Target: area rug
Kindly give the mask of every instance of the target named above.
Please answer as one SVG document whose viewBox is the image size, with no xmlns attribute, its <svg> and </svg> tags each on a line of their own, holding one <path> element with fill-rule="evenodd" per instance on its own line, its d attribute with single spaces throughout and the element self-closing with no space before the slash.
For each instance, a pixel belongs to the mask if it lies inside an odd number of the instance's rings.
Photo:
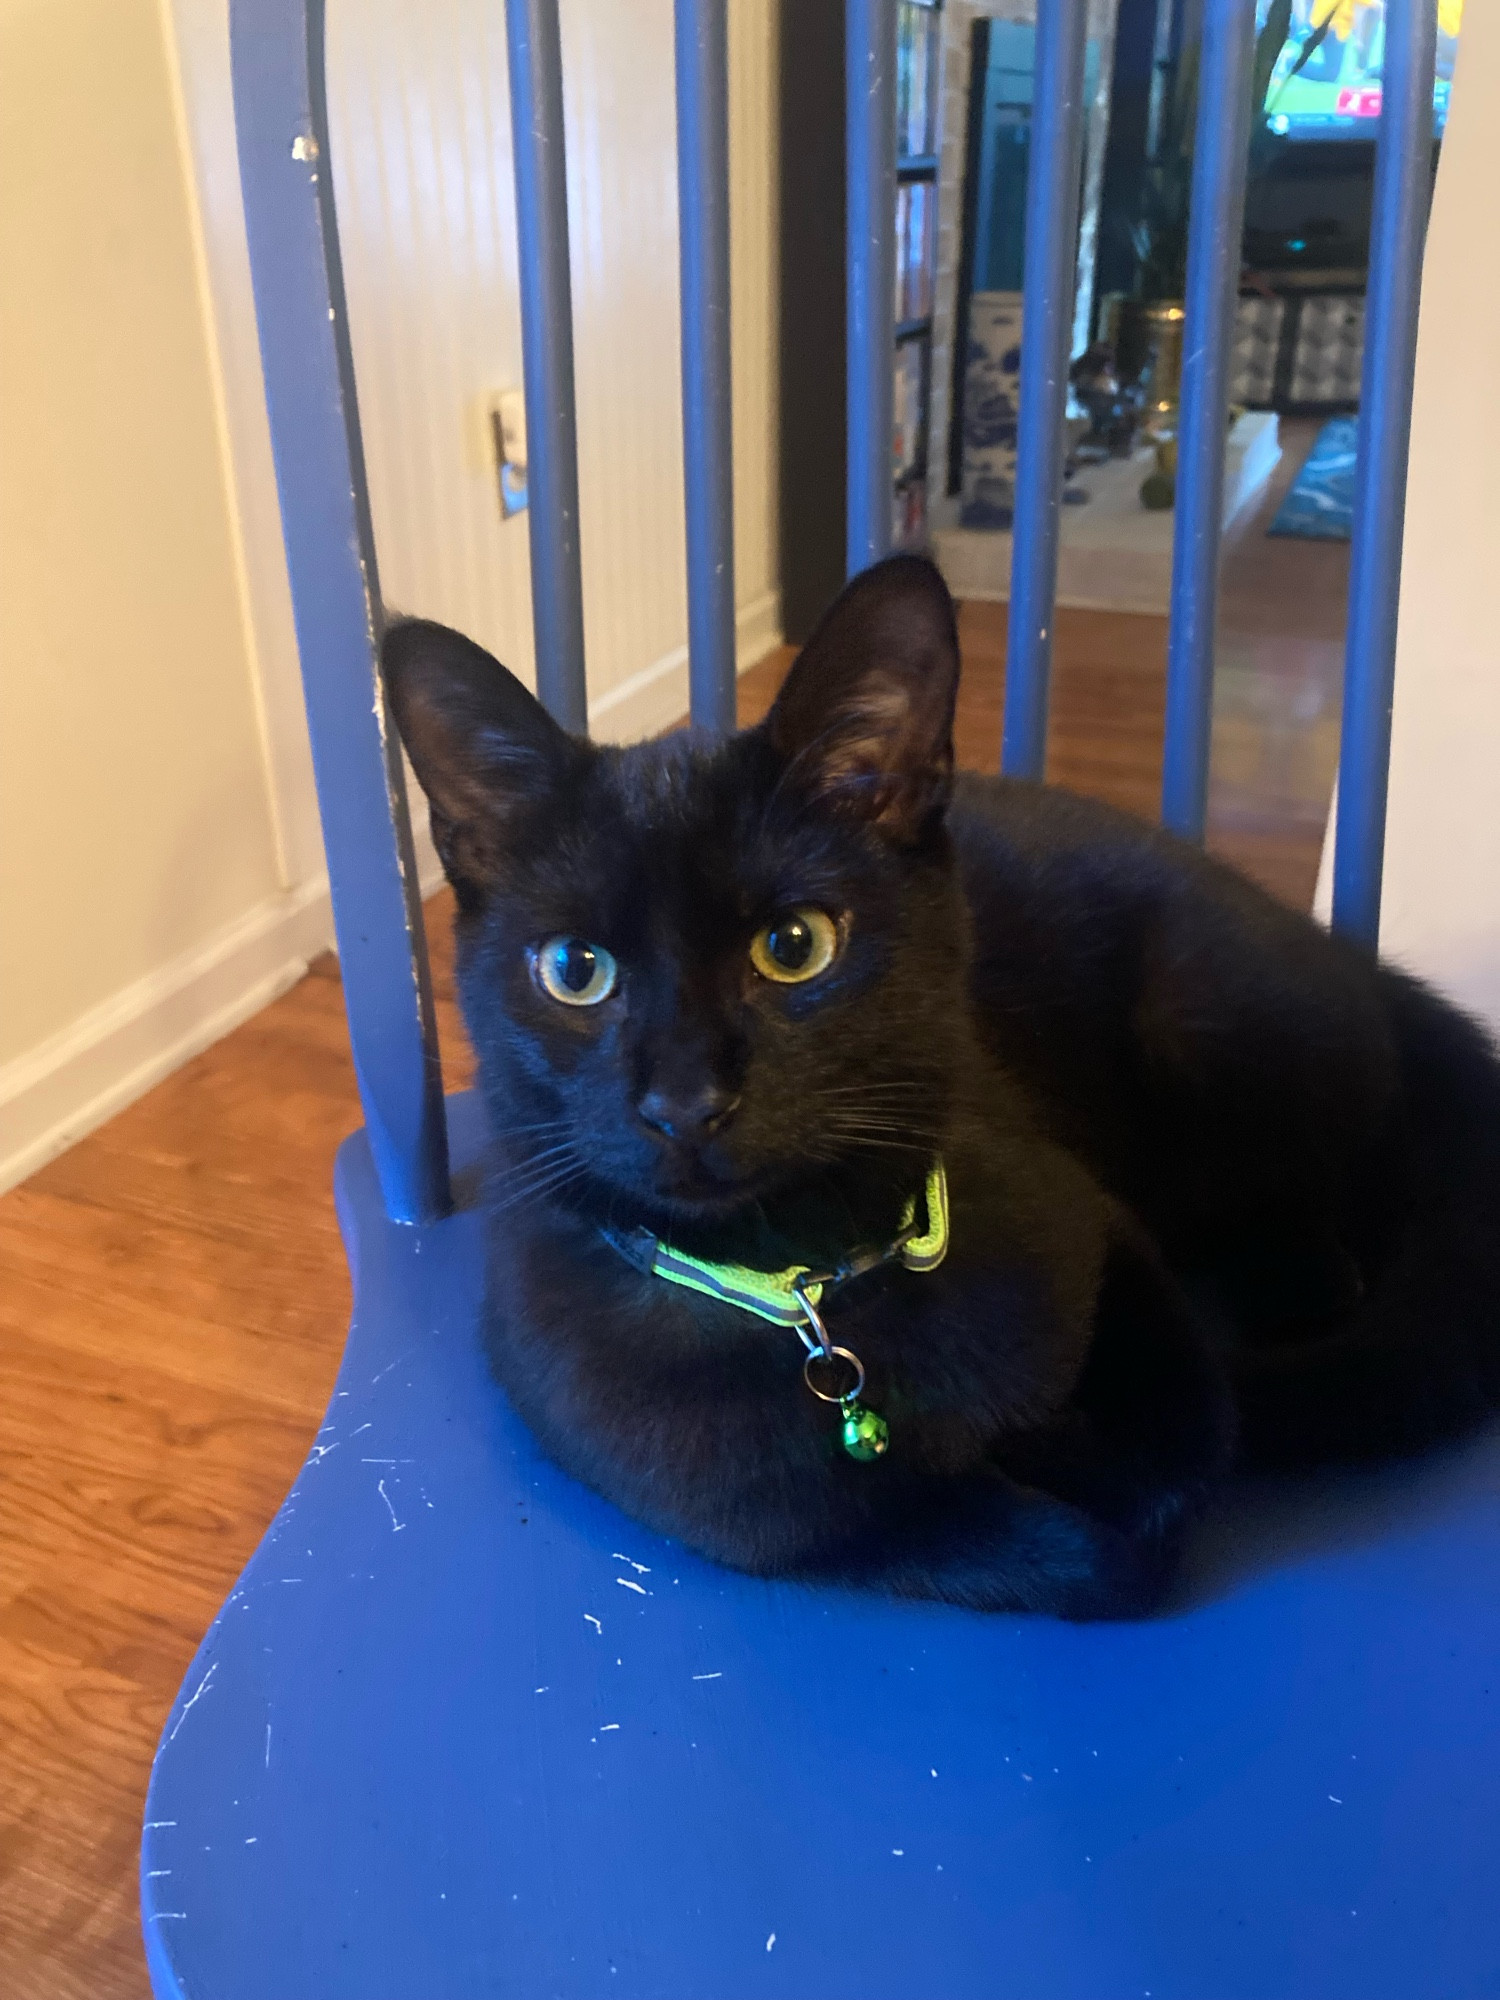
<svg viewBox="0 0 1500 2000">
<path fill-rule="evenodd" d="M 1354 415 L 1331 418 L 1321 429 L 1303 466 L 1277 512 L 1267 532 L 1274 536 L 1310 539 L 1350 540 L 1351 534 L 1358 420 Z"/>
</svg>

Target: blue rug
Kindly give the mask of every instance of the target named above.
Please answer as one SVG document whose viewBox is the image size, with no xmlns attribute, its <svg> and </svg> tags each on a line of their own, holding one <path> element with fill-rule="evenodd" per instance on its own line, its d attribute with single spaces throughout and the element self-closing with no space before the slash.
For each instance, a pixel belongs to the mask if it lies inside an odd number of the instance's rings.
<svg viewBox="0 0 1500 2000">
<path fill-rule="evenodd" d="M 1272 536 L 1312 539 L 1349 540 L 1351 533 L 1358 419 L 1352 415 L 1332 418 L 1320 430 L 1308 457 L 1267 531 Z"/>
</svg>

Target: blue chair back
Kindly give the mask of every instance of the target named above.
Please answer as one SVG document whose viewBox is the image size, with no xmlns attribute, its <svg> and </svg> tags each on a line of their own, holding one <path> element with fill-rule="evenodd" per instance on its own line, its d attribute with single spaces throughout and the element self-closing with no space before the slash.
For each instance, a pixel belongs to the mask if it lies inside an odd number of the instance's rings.
<svg viewBox="0 0 1500 2000">
<path fill-rule="evenodd" d="M 378 662 L 382 610 L 366 489 L 329 163 L 323 61 L 325 0 L 230 0 L 234 93 L 251 260 L 276 467 L 355 1062 L 384 1200 L 393 1219 L 433 1220 L 448 1204 L 441 1079 L 401 759 L 386 714 Z M 1421 261 L 1430 183 L 1436 0 L 1389 6 L 1367 314 L 1334 880 L 1334 925 L 1373 946 L 1377 942 L 1405 484 Z M 1182 836 L 1202 839 L 1206 806 L 1230 337 L 1236 300 L 1256 11 L 1254 0 L 1205 0 L 1192 201 L 1168 672 L 1163 821 Z M 539 695 L 565 727 L 585 728 L 587 705 L 558 0 L 506 0 L 529 452 L 531 573 Z M 1035 103 L 1028 199 L 1019 450 L 1002 769 L 1037 779 L 1044 767 L 1081 156 L 1087 0 L 1049 0 L 1038 8 Z M 675 0 L 683 390 L 691 706 L 694 723 L 719 732 L 734 726 L 734 584 L 730 412 L 726 0 Z M 896 0 L 846 0 L 848 457 L 847 548 L 851 574 L 887 552 L 892 534 L 891 459 L 895 242 Z"/>
<path fill-rule="evenodd" d="M 478 1994 L 858 2000 L 1013 1991 L 1071 2000 L 1138 1992 L 1236 2000 L 1393 2000 L 1495 1991 L 1500 1915 L 1493 1888 L 1500 1445 L 1243 1509 L 1196 1553 L 1203 1601 L 1157 1621 L 1082 1629 L 733 1575 L 623 1517 L 547 1461 L 487 1376 L 480 1213 L 448 1209 L 447 1143 L 466 1182 L 484 1156 L 483 1113 L 472 1095 L 443 1103 L 406 798 L 378 670 L 381 617 L 331 193 L 322 71 L 323 0 L 230 0 L 237 115 L 262 351 L 351 1028 L 368 1126 L 343 1147 L 335 1183 L 356 1309 L 336 1387 L 302 1473 L 202 1644 L 162 1735 L 146 1809 L 141 1901 L 153 1991 L 236 2000 L 474 2000 Z M 1374 943 L 1418 268 L 1429 166 L 1434 0 L 1390 0 L 1339 828 L 1339 924 Z M 1255 0 L 1205 0 L 1171 643 L 1165 818 L 1187 836 L 1202 834 L 1230 328 Z M 570 727 L 586 720 L 557 0 L 507 0 L 528 406 L 534 611 L 540 693 Z M 1022 780 L 1043 770 L 1077 196 L 1086 0 L 1039 0 L 1018 499 L 1003 765 Z M 691 688 L 695 721 L 722 730 L 734 721 L 724 0 L 676 0 Z M 890 542 L 895 0 L 848 0 L 849 567 L 879 558 Z"/>
</svg>

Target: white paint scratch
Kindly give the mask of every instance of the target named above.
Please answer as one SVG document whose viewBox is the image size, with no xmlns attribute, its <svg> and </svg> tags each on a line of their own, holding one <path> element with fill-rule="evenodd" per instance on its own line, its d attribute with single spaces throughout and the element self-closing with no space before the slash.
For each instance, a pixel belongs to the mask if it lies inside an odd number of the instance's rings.
<svg viewBox="0 0 1500 2000">
<path fill-rule="evenodd" d="M 891 1851 L 893 1856 L 900 1857 L 904 1857 L 904 1850 L 899 1848 L 893 1848 Z"/>
<path fill-rule="evenodd" d="M 188 1913 L 181 1911 L 159 1911 L 151 1913 L 151 1921 L 159 1921 L 173 1919 L 186 1919 Z"/>
<path fill-rule="evenodd" d="M 534 1693 L 539 1695 L 549 1691 L 549 1684 L 535 1687 Z"/>
<path fill-rule="evenodd" d="M 207 1690 L 217 1670 L 217 1662 L 213 1662 L 195 1691 L 184 1706 L 168 1738 L 169 1742 L 174 1740 L 187 1714 Z"/>
<path fill-rule="evenodd" d="M 339 1448 L 339 1441 L 335 1440 L 334 1442 L 324 1445 L 315 1444 L 311 1449 L 309 1456 L 309 1463 L 319 1463 L 332 1451 Z"/>
<path fill-rule="evenodd" d="M 769 1953 L 773 1948 L 776 1942 L 777 1935 L 774 1931 L 768 1935 L 765 1947 L 766 1952 Z"/>
<path fill-rule="evenodd" d="M 583 1614 L 585 1621 L 591 1623 L 595 1628 L 602 1636 L 602 1624 L 601 1620 L 592 1614 Z"/>
<path fill-rule="evenodd" d="M 695 1681 L 707 1681 L 716 1680 L 722 1677 L 722 1671 L 711 1672 L 713 1673 L 696 1674 L 691 1677 Z"/>
<path fill-rule="evenodd" d="M 621 1577 L 616 1579 L 617 1584 L 644 1596 L 650 1594 L 644 1587 L 634 1580 Z"/>
<path fill-rule="evenodd" d="M 411 1464 L 417 1462 L 412 1458 L 380 1457 L 362 1457 L 360 1463 L 391 1467 L 402 1464 Z"/>
<path fill-rule="evenodd" d="M 268 1721 L 265 1731 L 264 1765 L 268 1770 L 270 1762 L 272 1726 Z"/>
<path fill-rule="evenodd" d="M 143 1830 L 155 1830 L 176 1827 L 178 1823 L 174 1821 L 164 1821 L 145 1822 Z"/>
<path fill-rule="evenodd" d="M 1331 1802 L 1340 1805 L 1345 1801 L 1331 1794 L 1327 1796 Z"/>
<path fill-rule="evenodd" d="M 398 1519 L 396 1511 L 386 1490 L 384 1478 L 377 1482 L 377 1489 L 391 1517 L 393 1533 L 402 1532 L 406 1524 Z"/>
<path fill-rule="evenodd" d="M 612 1552 L 612 1559 L 624 1562 L 639 1574 L 651 1573 L 648 1565 L 642 1565 L 620 1552 Z"/>
<path fill-rule="evenodd" d="M 258 1836 L 250 1836 L 245 1839 L 244 1845 L 258 1844 Z"/>
<path fill-rule="evenodd" d="M 351 1437 L 358 1435 L 372 1427 L 372 1422 L 367 1420 L 366 1422 L 359 1426 L 351 1433 Z"/>
<path fill-rule="evenodd" d="M 155 1879 L 169 1876 L 174 1871 L 167 1869 L 154 1869 L 147 1872 L 147 1879 Z"/>
<path fill-rule="evenodd" d="M 612 1731 L 618 1731 L 622 1725 L 616 1724 L 600 1725 L 600 1733 L 608 1733 Z"/>
</svg>

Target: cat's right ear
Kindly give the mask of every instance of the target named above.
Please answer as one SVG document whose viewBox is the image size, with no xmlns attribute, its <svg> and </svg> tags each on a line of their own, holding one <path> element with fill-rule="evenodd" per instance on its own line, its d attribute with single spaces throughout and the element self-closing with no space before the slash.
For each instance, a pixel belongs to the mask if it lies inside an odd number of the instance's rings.
<svg viewBox="0 0 1500 2000">
<path fill-rule="evenodd" d="M 430 802 L 433 840 L 450 881 L 462 899 L 473 902 L 502 870 L 505 853 L 521 818 L 555 794 L 587 759 L 588 746 L 565 733 L 517 678 L 481 647 L 452 629 L 424 620 L 400 620 L 388 626 L 382 643 L 381 660 L 387 696 L 408 755 Z"/>
</svg>

